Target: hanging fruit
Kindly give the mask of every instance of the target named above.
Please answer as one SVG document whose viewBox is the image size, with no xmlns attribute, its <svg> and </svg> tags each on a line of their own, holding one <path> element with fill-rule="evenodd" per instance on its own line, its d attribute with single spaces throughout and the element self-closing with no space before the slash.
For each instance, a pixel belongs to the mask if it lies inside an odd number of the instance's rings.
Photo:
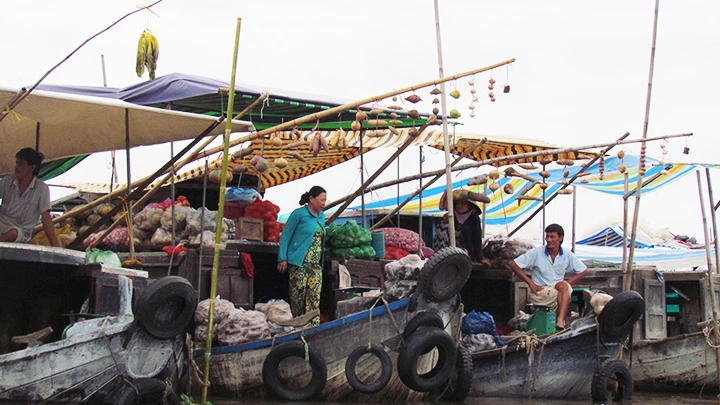
<svg viewBox="0 0 720 405">
<path fill-rule="evenodd" d="M 415 104 L 422 100 L 420 97 L 415 94 L 413 94 L 405 98 L 405 100 L 411 103 Z"/>
<path fill-rule="evenodd" d="M 438 98 L 434 98 L 432 101 L 432 104 L 439 104 L 440 102 Z"/>
<path fill-rule="evenodd" d="M 493 193 L 499 189 L 499 185 L 497 183 L 493 182 L 488 187 Z"/>
<path fill-rule="evenodd" d="M 138 46 L 136 58 L 136 73 L 139 78 L 143 76 L 146 66 L 148 71 L 150 80 L 155 79 L 155 73 L 159 56 L 159 46 L 157 37 L 146 30 L 144 30 L 138 41 Z"/>
<path fill-rule="evenodd" d="M 282 157 L 280 157 L 274 160 L 274 164 L 277 168 L 282 169 L 283 169 L 288 166 L 288 164 L 287 160 Z"/>
<path fill-rule="evenodd" d="M 461 117 L 461 113 L 456 109 L 452 109 L 449 113 L 450 117 L 456 119 Z"/>
<path fill-rule="evenodd" d="M 627 168 L 625 164 L 624 163 L 620 163 L 618 167 L 618 171 L 621 173 L 625 173 Z"/>
<path fill-rule="evenodd" d="M 599 178 L 601 181 L 604 180 L 604 168 L 605 164 L 604 160 L 604 156 L 601 155 L 599 163 Z"/>
<path fill-rule="evenodd" d="M 504 85 L 503 89 L 503 93 L 507 93 L 506 94 L 510 92 L 510 86 L 511 85 L 507 84 L 505 85 Z"/>
<path fill-rule="evenodd" d="M 442 92 L 439 88 L 435 87 L 430 93 L 432 95 L 437 95 L 442 93 Z"/>
<path fill-rule="evenodd" d="M 419 136 L 419 131 L 417 128 L 413 127 L 408 130 L 408 136 L 409 136 L 413 138 Z"/>
<path fill-rule="evenodd" d="M 439 110 L 437 107 L 435 107 L 432 109 L 432 113 L 436 115 L 438 115 L 440 111 Z"/>
<path fill-rule="evenodd" d="M 503 186 L 503 191 L 507 194 L 509 195 L 514 193 L 514 188 L 512 184 L 508 183 Z"/>
<path fill-rule="evenodd" d="M 248 167 L 243 164 L 237 164 L 232 167 L 232 172 L 235 174 L 242 174 L 248 171 Z"/>
<path fill-rule="evenodd" d="M 420 118 L 420 115 L 418 111 L 414 109 L 408 112 L 408 116 L 413 119 L 416 120 Z"/>
<path fill-rule="evenodd" d="M 368 119 L 368 115 L 363 111 L 358 109 L 356 113 L 356 121 L 357 121 L 361 122 L 367 119 Z"/>
<path fill-rule="evenodd" d="M 493 180 L 495 180 L 499 179 L 500 175 L 498 171 L 499 170 L 492 170 L 488 173 L 488 177 Z"/>
<path fill-rule="evenodd" d="M 556 193 L 563 195 L 569 195 L 573 193 L 573 190 L 570 188 L 566 188 L 564 189 L 558 190 L 558 192 Z"/>
<path fill-rule="evenodd" d="M 361 123 L 358 121 L 353 121 L 351 125 L 351 130 L 355 132 L 360 130 L 361 128 Z"/>
<path fill-rule="evenodd" d="M 546 179 L 550 177 L 551 175 L 548 171 L 544 170 L 539 173 L 539 174 L 542 178 Z"/>
<path fill-rule="evenodd" d="M 378 116 L 384 112 L 384 110 L 379 108 L 373 108 L 370 112 L 371 115 L 375 115 Z"/>
<path fill-rule="evenodd" d="M 569 170 L 565 169 L 563 172 L 563 176 L 564 178 L 568 178 L 570 173 Z"/>
<path fill-rule="evenodd" d="M 448 94 L 455 99 L 458 99 L 460 96 L 460 92 L 456 89 L 454 89 Z"/>
<path fill-rule="evenodd" d="M 548 183 L 544 182 L 543 183 L 539 183 L 539 187 L 543 190 L 546 190 L 548 187 Z"/>
<path fill-rule="evenodd" d="M 482 175 L 478 175 L 470 179 L 467 184 L 470 186 L 477 185 L 482 185 L 487 183 L 487 177 Z"/>
</svg>

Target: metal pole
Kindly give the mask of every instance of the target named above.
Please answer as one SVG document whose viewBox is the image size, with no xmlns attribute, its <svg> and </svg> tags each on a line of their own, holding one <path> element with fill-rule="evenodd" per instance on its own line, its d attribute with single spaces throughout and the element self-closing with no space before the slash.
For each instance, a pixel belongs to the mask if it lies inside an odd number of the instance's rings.
<svg viewBox="0 0 720 405">
<path fill-rule="evenodd" d="M 623 277 L 625 277 L 627 273 L 627 252 L 628 248 L 627 235 L 628 213 L 628 199 L 623 199 L 623 245 L 622 243 L 623 251 L 622 268 L 623 273 Z M 624 195 L 628 195 L 629 185 L 629 173 L 625 172 L 624 175 Z M 625 279 L 623 279 L 623 285 L 625 285 Z"/>
<path fill-rule="evenodd" d="M 396 205 L 400 205 L 400 183 L 398 183 L 396 189 Z M 400 176 L 400 160 L 401 156 L 397 156 L 397 177 L 399 180 Z M 396 226 L 400 228 L 400 222 L 401 214 L 400 210 L 398 210 L 397 215 L 397 222 Z"/>
<path fill-rule="evenodd" d="M 171 238 L 173 246 L 176 244 L 176 224 L 174 219 L 175 217 L 175 199 L 176 201 L 175 192 L 175 174 L 174 167 L 171 167 L 171 199 L 172 231 Z M 174 156 L 174 144 L 171 140 L 170 145 L 170 149 L 171 157 Z M 171 260 L 172 262 L 172 255 Z"/>
<path fill-rule="evenodd" d="M 639 213 L 643 183 L 642 176 L 643 167 L 639 167 L 636 190 L 637 195 L 634 207 L 633 222 L 631 236 L 631 241 L 628 258 L 628 268 L 627 270 L 628 276 L 623 287 L 624 291 L 630 290 L 632 285 L 632 269 L 636 239 L 637 229 L 639 218 Z M 645 114 L 642 139 L 646 139 L 648 130 L 652 84 L 655 56 L 658 16 L 659 4 L 659 0 L 656 0 L 655 5 L 650 64 L 649 75 L 646 98 Z M 646 146 L 646 142 L 642 142 L 641 147 L 641 164 L 644 164 L 643 159 Z"/>
<path fill-rule="evenodd" d="M 127 176 L 127 193 L 126 198 L 130 199 L 131 191 L 131 169 L 130 146 L 129 114 L 129 111 L 126 107 L 125 112 L 125 136 L 126 162 L 127 166 L 126 170 Z M 131 200 L 127 201 L 128 213 L 128 224 L 126 224 L 128 228 L 128 233 L 132 236 L 133 213 Z M 131 236 L 130 241 L 130 260 L 135 258 L 134 240 Z"/>
<path fill-rule="evenodd" d="M 714 284 L 712 267 L 713 268 L 710 250 L 709 235 L 707 227 L 707 221 L 703 199 L 700 170 L 696 170 L 699 196 L 702 218 L 708 268 L 707 273 L 710 297 L 712 308 L 713 324 L 712 322 L 715 338 L 715 342 L 720 342 L 720 331 L 717 320 L 717 302 Z M 720 347 L 715 347 L 717 375 L 717 377 L 720 384 Z"/>
<path fill-rule="evenodd" d="M 482 223 L 481 237 L 484 239 L 486 235 L 486 224 L 487 214 L 486 212 L 487 204 L 483 202 Z M 487 196 L 488 187 L 488 183 L 486 181 L 483 188 L 483 194 Z"/>
<path fill-rule="evenodd" d="M 577 193 L 577 189 L 575 185 L 573 185 L 573 191 L 572 196 L 573 194 L 572 207 L 572 232 L 571 249 L 574 253 L 575 252 L 576 240 L 576 207 Z"/>
<path fill-rule="evenodd" d="M 715 261 L 715 263 L 720 263 L 720 257 L 717 224 L 716 213 L 714 209 L 709 210 L 711 213 L 712 227 L 714 235 Z M 710 172 L 709 168 L 706 168 L 706 175 L 707 185 L 709 196 L 709 207 L 713 207 L 714 201 L 713 192 L 711 182 Z M 720 271 L 716 265 L 716 275 Z"/>
<path fill-rule="evenodd" d="M 450 161 L 450 156 L 449 133 L 448 129 L 445 85 L 443 81 L 440 85 L 441 95 L 440 93 L 441 103 L 442 124 L 443 130 L 443 145 L 445 161 L 446 185 L 450 246 L 456 246 L 456 240 L 454 218 L 454 206 L 452 196 L 452 179 Z M 435 21 L 437 45 L 438 62 L 439 78 L 444 77 L 441 34 L 440 28 L 438 0 L 434 0 Z"/>
<path fill-rule="evenodd" d="M 208 326 L 205 350 L 205 363 L 203 378 L 204 376 L 202 391 L 202 403 L 207 402 L 207 394 L 209 383 L 210 363 L 210 359 L 212 344 L 214 317 L 215 296 L 217 292 L 218 271 L 220 254 L 225 195 L 225 190 L 227 178 L 228 154 L 230 139 L 230 135 L 232 131 L 232 120 L 227 120 L 223 141 L 224 148 L 222 161 L 221 180 L 219 190 L 219 198 L 215 237 L 215 247 L 209 299 L 210 301 L 208 319 Z M 237 18 L 237 24 L 231 77 L 228 107 L 229 116 L 233 110 L 235 94 L 235 82 L 241 23 L 241 19 Z"/>
<path fill-rule="evenodd" d="M 198 303 L 201 299 L 201 291 L 202 293 L 201 285 L 202 275 L 203 253 L 203 230 L 204 218 L 206 202 L 207 184 L 208 178 L 208 162 L 206 158 L 205 163 L 205 171 L 203 177 L 203 190 L 202 203 L 200 217 L 200 237 L 199 242 L 198 273 Z"/>
<path fill-rule="evenodd" d="M 545 245 L 544 231 L 546 227 L 546 191 L 544 188 L 542 191 L 542 200 L 543 198 L 542 207 L 542 221 L 541 240 L 543 241 L 543 245 Z"/>
<path fill-rule="evenodd" d="M 364 131 L 359 131 L 360 153 L 360 176 L 361 184 L 364 184 L 364 151 L 363 145 Z M 360 197 L 361 197 L 361 220 L 362 226 L 364 229 L 366 225 L 365 196 L 364 198 L 365 193 L 362 193 Z"/>
<path fill-rule="evenodd" d="M 422 237 L 423 231 L 422 227 L 423 223 L 422 197 L 422 192 L 420 192 L 419 197 L 418 223 L 418 236 L 419 234 L 418 243 L 418 255 L 423 259 L 422 247 L 423 241 Z M 423 170 L 423 148 L 421 145 L 419 148 L 419 173 L 422 174 Z M 422 177 L 420 177 L 419 182 L 419 188 L 422 189 Z"/>
<path fill-rule="evenodd" d="M 115 150 L 110 151 L 112 168 L 111 171 L 111 179 L 109 189 L 110 193 L 112 193 L 114 184 L 118 178 L 117 174 Z M 101 54 L 101 62 L 103 82 L 103 87 L 107 87 L 106 73 L 105 62 L 104 54 Z"/>
</svg>

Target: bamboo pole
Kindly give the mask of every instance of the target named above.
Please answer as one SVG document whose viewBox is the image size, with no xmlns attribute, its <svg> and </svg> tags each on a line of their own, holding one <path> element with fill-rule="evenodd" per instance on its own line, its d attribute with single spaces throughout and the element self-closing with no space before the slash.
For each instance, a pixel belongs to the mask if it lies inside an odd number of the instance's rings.
<svg viewBox="0 0 720 405">
<path fill-rule="evenodd" d="M 605 155 L 610 150 L 621 142 L 622 142 L 630 135 L 627 131 L 614 143 L 608 145 L 599 152 L 597 156 L 586 162 L 578 172 L 571 178 L 569 180 L 567 185 L 562 185 L 560 189 L 566 188 L 576 180 L 580 174 L 584 172 L 594 164 L 600 157 Z M 546 200 L 545 195 L 545 190 L 543 190 L 543 200 L 541 206 L 537 208 L 534 212 L 521 223 L 511 232 L 508 235 L 509 238 L 536 216 L 539 212 L 543 211 L 543 218 L 542 222 L 543 226 L 543 234 L 545 228 L 544 207 L 552 201 L 558 194 L 556 193 Z M 540 239 L 544 240 L 544 237 Z"/>
<path fill-rule="evenodd" d="M 401 203 L 400 203 L 389 213 L 383 218 L 379 221 L 374 224 L 369 230 L 373 230 L 377 228 L 381 225 L 388 221 L 394 214 L 398 212 L 417 195 L 422 193 L 426 189 L 431 186 L 434 182 L 441 178 L 445 172 L 443 171 L 436 175 L 424 185 L 421 185 L 421 187 L 409 196 Z M 474 152 L 482 143 L 477 143 L 474 147 L 468 150 L 460 156 L 455 159 L 451 164 L 452 167 L 459 162 L 464 158 L 468 156 Z"/>
<path fill-rule="evenodd" d="M 454 202 L 452 196 L 452 181 L 450 157 L 449 134 L 447 120 L 446 92 L 444 83 L 440 83 L 440 88 L 441 92 L 440 96 L 441 100 L 441 111 L 443 119 L 443 146 L 445 166 L 446 188 L 448 217 L 449 233 L 449 242 L 452 247 L 456 246 L 456 239 L 454 219 Z M 434 11 L 436 34 L 438 62 L 439 77 L 444 77 L 443 65 L 441 33 L 440 26 L 438 0 L 434 0 Z"/>
<path fill-rule="evenodd" d="M 127 184 L 132 184 L 131 177 L 131 167 L 130 144 L 129 112 L 127 108 L 125 110 L 125 141 L 126 163 L 126 172 Z M 134 239 L 132 233 L 133 215 L 132 204 L 132 200 L 130 197 L 131 188 L 126 188 L 127 192 L 127 197 L 126 195 L 128 210 L 128 225 L 127 223 L 129 237 L 130 259 L 134 261 L 135 257 Z"/>
<path fill-rule="evenodd" d="M 637 237 L 637 229 L 639 218 L 639 214 L 642 191 L 642 171 L 638 172 L 636 189 L 637 194 L 634 209 L 631 237 L 631 241 L 628 258 L 628 276 L 623 287 L 624 292 L 630 290 L 632 285 L 632 268 L 634 256 L 635 245 Z M 659 4 L 659 0 L 656 0 L 655 5 L 650 63 L 648 84 L 646 97 L 645 114 L 643 129 L 642 138 L 646 140 L 648 130 L 652 85 L 655 57 Z M 645 156 L 646 143 L 644 141 L 641 146 L 641 159 Z"/>
<path fill-rule="evenodd" d="M 221 246 L 222 229 L 225 197 L 225 190 L 227 179 L 228 155 L 230 139 L 230 135 L 232 131 L 232 122 L 228 120 L 225 131 L 223 141 L 224 148 L 222 162 L 221 179 L 219 191 L 219 202 L 216 226 L 214 258 L 211 278 L 209 311 L 208 320 L 208 328 L 205 349 L 205 363 L 203 379 L 202 399 L 201 403 L 207 402 L 207 395 L 209 384 L 210 362 L 210 358 L 212 346 L 212 330 L 214 323 L 214 316 L 215 296 L 217 292 L 218 271 Z M 235 82 L 241 23 L 241 18 L 237 18 L 237 22 L 230 88 L 233 90 L 229 93 L 228 110 L 232 114 L 234 104 L 235 88 Z"/>
<path fill-rule="evenodd" d="M 230 142 L 231 147 L 272 133 L 290 128 L 309 122 L 316 121 L 322 118 L 329 116 L 370 103 L 375 103 L 387 98 L 411 91 L 415 91 L 422 88 L 430 86 L 439 85 L 446 82 L 484 72 L 515 62 L 515 57 L 505 61 L 484 67 L 472 70 L 407 87 L 370 97 L 357 101 L 349 103 L 316 113 L 305 116 L 255 132 Z M 220 152 L 221 148 L 216 148 L 206 151 L 203 155 L 199 155 L 198 158 Z M 210 169 L 216 168 L 217 163 L 213 162 Z"/>
<path fill-rule="evenodd" d="M 712 225 L 714 236 L 715 258 L 715 264 L 720 263 L 720 251 L 719 247 L 717 224 L 717 220 L 715 210 L 711 210 L 711 215 Z M 714 202 L 713 191 L 711 183 L 710 170 L 706 166 L 706 176 L 708 192 L 709 202 L 709 207 L 712 207 Z M 716 265 L 716 275 L 720 270 Z M 720 366 L 720 363 L 717 364 Z M 717 368 L 720 369 L 720 367 Z"/>
<path fill-rule="evenodd" d="M 482 205 L 482 222 L 481 237 L 484 239 L 486 235 L 486 225 L 487 215 L 486 211 L 487 203 L 483 202 Z M 483 188 L 483 195 L 487 195 L 488 188 L 488 184 L 486 181 Z"/>
<path fill-rule="evenodd" d="M 497 157 L 454 167 L 451 171 L 460 171 L 480 167 L 484 165 L 492 164 L 510 160 L 514 160 L 554 154 L 560 154 L 617 145 L 623 145 L 644 142 L 640 139 L 627 140 L 587 145 L 575 147 L 551 149 Z M 425 178 L 445 173 L 444 169 L 408 176 L 399 179 L 386 182 L 373 186 L 367 186 L 365 192 L 373 191 L 388 187 L 404 182 L 415 180 L 421 177 Z M 685 133 L 644 139 L 645 142 L 682 137 L 692 136 L 694 133 Z M 325 206 L 326 211 L 344 201 L 353 195 L 351 194 L 330 203 Z"/>
<path fill-rule="evenodd" d="M 718 323 L 717 307 L 717 303 L 712 270 L 713 266 L 710 251 L 709 235 L 707 227 L 707 220 L 703 198 L 702 186 L 701 181 L 701 176 L 699 170 L 696 170 L 699 196 L 705 241 L 706 252 L 708 268 L 707 270 L 710 298 L 712 307 L 713 325 L 713 330 L 715 337 L 715 343 L 720 342 L 720 331 Z M 720 384 L 720 347 L 715 347 L 716 363 L 718 381 Z M 717 261 L 715 267 L 717 270 Z"/>
<path fill-rule="evenodd" d="M 365 183 L 364 182 L 364 173 L 365 169 L 364 162 L 364 150 L 363 145 L 364 131 L 360 131 L 359 133 L 360 151 L 359 149 L 360 155 L 360 176 L 361 184 Z M 366 226 L 366 216 L 364 195 L 363 193 L 361 196 L 361 213 L 362 227 L 365 228 Z"/>
<path fill-rule="evenodd" d="M 664 174 L 660 173 L 656 173 L 656 174 L 649 178 L 643 181 L 641 189 L 645 187 L 664 175 Z M 624 193 L 623 197 L 624 199 L 628 199 L 629 198 L 635 194 L 637 190 L 635 189 L 634 189 Z M 664 168 L 668 170 L 672 168 L 672 164 L 669 164 Z"/>
<path fill-rule="evenodd" d="M 423 211 L 422 207 L 423 201 L 422 196 L 422 192 L 420 192 L 419 195 L 418 223 L 418 252 L 420 257 L 424 258 L 422 250 L 423 240 Z M 421 174 L 423 171 L 423 163 L 424 159 L 423 152 L 423 148 L 421 145 L 419 148 L 419 173 Z M 419 180 L 419 187 L 422 188 L 422 176 Z"/>
<path fill-rule="evenodd" d="M 572 230 L 571 247 L 571 251 L 575 253 L 576 239 L 576 218 L 577 190 L 577 186 L 573 185 L 572 188 L 573 188 L 572 213 Z"/>
</svg>

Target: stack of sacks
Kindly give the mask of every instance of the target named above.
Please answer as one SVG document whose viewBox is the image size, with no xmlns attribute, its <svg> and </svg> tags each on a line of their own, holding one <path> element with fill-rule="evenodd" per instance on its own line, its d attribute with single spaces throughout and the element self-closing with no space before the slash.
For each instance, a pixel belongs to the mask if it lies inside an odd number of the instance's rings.
<svg viewBox="0 0 720 405">
<path fill-rule="evenodd" d="M 222 345 L 232 345 L 260 340 L 270 337 L 269 327 L 264 313 L 255 310 L 233 309 L 229 314 L 218 326 L 218 342 Z"/>
<path fill-rule="evenodd" d="M 290 331 L 294 328 L 289 327 L 285 327 L 278 325 L 278 322 L 291 320 L 293 317 L 289 304 L 285 301 L 281 299 L 277 300 L 273 299 L 265 303 L 259 303 L 255 304 L 255 310 L 265 313 L 271 334 L 275 334 Z"/>
<path fill-rule="evenodd" d="M 194 336 L 196 342 L 205 342 L 207 337 L 208 320 L 210 300 L 206 299 L 197 304 L 194 318 L 196 325 Z M 213 341 L 217 341 L 218 331 L 218 326 L 220 322 L 228 317 L 231 311 L 235 309 L 233 303 L 227 300 L 221 299 L 219 297 L 215 299 L 214 323 L 213 330 Z"/>
<path fill-rule="evenodd" d="M 277 221 L 280 208 L 276 205 L 268 200 L 262 200 L 258 198 L 253 203 L 246 205 L 244 216 L 248 218 L 258 218 L 263 220 L 263 238 L 265 242 L 278 242 L 284 225 L 278 222 Z"/>
<path fill-rule="evenodd" d="M 415 254 L 411 254 L 400 259 L 386 264 L 385 269 L 386 278 L 385 285 L 385 294 L 392 300 L 397 300 L 410 296 L 416 289 L 420 271 L 426 262 Z"/>
<path fill-rule="evenodd" d="M 484 256 L 490 260 L 492 268 L 505 268 L 504 264 L 505 262 L 516 258 L 534 247 L 532 243 L 518 239 L 510 239 L 501 235 L 497 235 L 485 241 L 483 252 Z"/>
<path fill-rule="evenodd" d="M 413 231 L 401 228 L 394 228 L 390 227 L 381 229 L 385 235 L 385 240 L 386 252 L 393 252 L 394 256 L 389 258 L 397 258 L 405 252 L 412 253 L 418 253 L 419 241 L 420 239 L 419 234 Z M 432 256 L 430 249 L 423 249 L 423 254 L 426 258 Z M 424 241 L 422 247 L 425 248 Z"/>
<path fill-rule="evenodd" d="M 333 224 L 327 227 L 326 245 L 329 245 L 332 257 L 340 259 L 374 259 L 376 252 L 371 246 L 372 238 L 371 231 L 361 227 L 353 220 L 350 220 L 341 226 L 337 226 Z"/>
<path fill-rule="evenodd" d="M 526 330 L 526 324 L 529 318 L 529 314 L 527 314 L 521 310 L 518 315 L 512 318 L 508 321 L 508 327 L 512 333 L 512 331 L 525 332 Z"/>
<path fill-rule="evenodd" d="M 475 353 L 481 351 L 495 349 L 497 346 L 494 338 L 491 334 L 480 333 L 478 334 L 473 334 L 462 337 L 463 344 L 471 353 Z"/>
</svg>

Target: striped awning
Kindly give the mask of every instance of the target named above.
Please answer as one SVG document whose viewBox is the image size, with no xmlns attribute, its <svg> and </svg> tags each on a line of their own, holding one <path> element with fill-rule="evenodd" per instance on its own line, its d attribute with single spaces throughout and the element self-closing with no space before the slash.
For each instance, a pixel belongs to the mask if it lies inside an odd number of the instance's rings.
<svg viewBox="0 0 720 405">
<path fill-rule="evenodd" d="M 231 148 L 230 167 L 242 164 L 247 165 L 249 174 L 258 175 L 257 171 L 249 162 L 253 156 L 260 154 L 270 162 L 270 168 L 261 175 L 262 185 L 267 188 L 279 185 L 314 174 L 351 159 L 359 155 L 362 135 L 362 148 L 365 153 L 376 148 L 389 147 L 396 148 L 401 146 L 410 138 L 409 129 L 396 129 L 397 135 L 386 128 L 372 128 L 367 130 L 346 132 L 347 147 L 342 149 L 330 148 L 328 152 L 322 151 L 315 157 L 308 148 L 315 132 L 309 131 L 302 132 L 299 138 L 304 143 L 292 151 L 299 154 L 303 161 L 290 156 L 287 146 L 295 141 L 289 131 L 273 134 L 281 139 L 282 146 L 274 146 L 269 139 L 255 139 L 245 146 L 253 148 L 253 153 L 240 160 L 232 158 L 232 154 L 242 148 Z M 451 154 L 460 155 L 480 144 L 468 158 L 477 161 L 512 155 L 561 148 L 557 145 L 535 140 L 465 134 L 457 134 L 451 137 Z M 428 146 L 443 150 L 443 131 L 428 129 L 412 140 L 412 146 Z M 595 156 L 590 152 L 570 152 L 545 156 L 554 159 L 585 159 Z M 205 172 L 204 167 L 197 167 L 177 175 L 176 181 L 186 181 L 204 176 Z M 537 161 L 540 157 L 537 157 L 497 162 L 496 166 Z M 338 135 L 335 131 L 320 131 L 321 136 L 329 143 Z M 208 165 L 209 172 L 220 168 L 222 161 L 219 157 Z M 281 169 L 274 165 L 275 159 L 284 157 L 289 165 Z"/>
</svg>

